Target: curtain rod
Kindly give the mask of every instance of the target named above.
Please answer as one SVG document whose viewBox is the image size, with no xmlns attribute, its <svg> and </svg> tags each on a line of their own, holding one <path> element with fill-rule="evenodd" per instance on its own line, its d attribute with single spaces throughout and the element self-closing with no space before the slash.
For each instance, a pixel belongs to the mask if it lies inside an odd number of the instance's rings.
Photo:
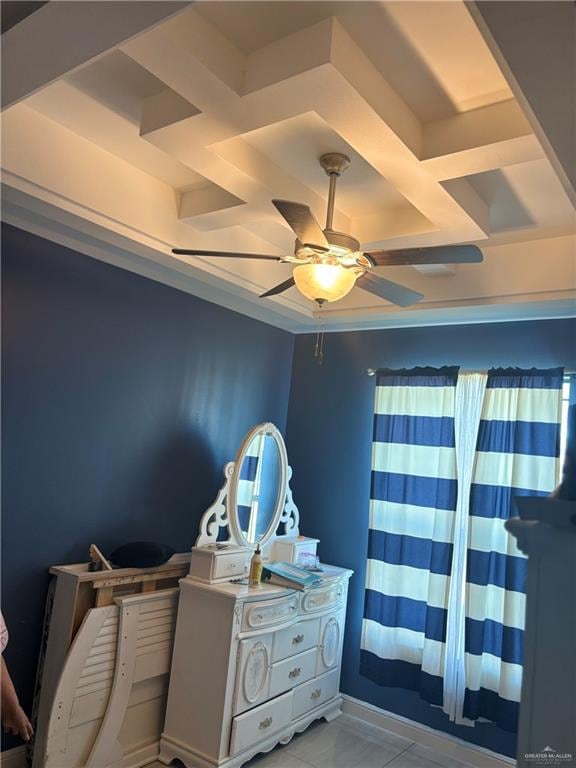
<svg viewBox="0 0 576 768">
<path fill-rule="evenodd" d="M 365 373 L 369 376 L 373 376 L 381 369 L 375 368 L 367 368 Z M 565 368 L 564 371 L 564 375 L 569 375 L 571 376 L 576 375 L 576 369 L 571 369 Z M 560 367 L 562 366 L 557 366 Z"/>
</svg>

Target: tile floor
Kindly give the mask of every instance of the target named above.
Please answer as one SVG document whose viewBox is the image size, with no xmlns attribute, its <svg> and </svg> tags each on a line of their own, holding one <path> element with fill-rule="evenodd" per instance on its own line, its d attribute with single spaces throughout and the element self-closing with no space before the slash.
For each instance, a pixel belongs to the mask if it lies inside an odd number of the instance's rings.
<svg viewBox="0 0 576 768">
<path fill-rule="evenodd" d="M 438 752 L 343 714 L 330 724 L 318 721 L 310 726 L 304 733 L 297 735 L 285 746 L 279 746 L 269 753 L 257 756 L 242 768 L 384 768 L 466 768 L 470 767 Z"/>
<path fill-rule="evenodd" d="M 331 723 L 320 721 L 313 724 L 303 733 L 295 736 L 287 745 L 278 747 L 270 753 L 255 758 L 243 768 L 384 768 L 465 768 L 469 766 L 409 740 L 346 715 L 342 715 Z"/>
</svg>

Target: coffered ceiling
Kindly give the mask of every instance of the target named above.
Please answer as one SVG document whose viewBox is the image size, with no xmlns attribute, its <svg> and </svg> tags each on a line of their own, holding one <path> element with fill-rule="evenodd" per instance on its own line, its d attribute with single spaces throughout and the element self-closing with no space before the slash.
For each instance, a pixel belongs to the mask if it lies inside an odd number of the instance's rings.
<svg viewBox="0 0 576 768">
<path fill-rule="evenodd" d="M 537 96 L 545 82 L 527 78 L 519 52 L 496 42 L 505 20 L 485 19 L 480 3 L 446 2 L 219 2 L 194 3 L 49 3 L 3 35 L 8 84 L 3 115 L 3 203 L 5 219 L 94 256 L 296 332 L 318 327 L 316 308 L 294 289 L 274 298 L 258 299 L 258 294 L 291 276 L 286 264 L 172 256 L 171 247 L 232 250 L 279 254 L 293 251 L 293 235 L 270 202 L 273 197 L 308 203 L 321 222 L 325 214 L 327 180 L 317 161 L 323 152 L 344 151 L 353 162 L 339 183 L 335 228 L 355 234 L 365 248 L 392 248 L 473 242 L 483 248 L 485 263 L 446 268 L 379 267 L 380 273 L 425 294 L 423 302 L 403 310 L 358 288 L 320 313 L 326 329 L 361 328 L 575 315 L 576 271 L 574 200 L 567 159 L 546 120 L 552 109 Z M 62 24 L 72 36 L 76 28 L 86 41 L 65 51 Z M 101 6 L 124 6 L 121 24 Z M 18 67 L 25 42 L 27 61 L 25 76 Z M 34 40 L 52 36 L 52 47 Z M 75 9 L 62 18 L 60 5 Z M 562 76 L 569 80 L 575 72 L 567 67 Z M 540 2 L 512 4 L 540 8 Z"/>
</svg>

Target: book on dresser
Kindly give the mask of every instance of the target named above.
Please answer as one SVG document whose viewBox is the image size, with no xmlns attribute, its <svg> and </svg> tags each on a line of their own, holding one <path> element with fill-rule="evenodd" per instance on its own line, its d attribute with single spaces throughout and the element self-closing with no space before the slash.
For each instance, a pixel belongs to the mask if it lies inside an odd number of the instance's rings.
<svg viewBox="0 0 576 768">
<path fill-rule="evenodd" d="M 313 573 L 300 566 L 285 562 L 266 563 L 263 570 L 263 581 L 272 584 L 285 587 L 291 589 L 303 590 L 310 587 L 319 586 L 322 582 L 322 577 L 316 573 Z"/>
</svg>

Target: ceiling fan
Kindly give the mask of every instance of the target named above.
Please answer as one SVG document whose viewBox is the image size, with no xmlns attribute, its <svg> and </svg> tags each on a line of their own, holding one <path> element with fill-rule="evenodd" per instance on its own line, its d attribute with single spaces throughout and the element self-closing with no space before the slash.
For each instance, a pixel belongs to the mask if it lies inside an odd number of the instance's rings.
<svg viewBox="0 0 576 768">
<path fill-rule="evenodd" d="M 457 263 L 479 263 L 484 259 L 481 251 L 476 245 L 461 245 L 388 250 L 362 251 L 359 241 L 349 234 L 332 229 L 337 178 L 350 166 L 350 159 L 344 154 L 335 152 L 322 155 L 319 159 L 320 164 L 330 179 L 327 208 L 326 227 L 322 229 L 308 206 L 299 203 L 275 199 L 271 201 L 296 235 L 294 255 L 279 256 L 251 253 L 235 253 L 205 250 L 174 248 L 172 253 L 183 255 L 268 260 L 294 264 L 293 276 L 262 294 L 260 298 L 277 295 L 295 286 L 308 298 L 320 304 L 341 299 L 355 286 L 403 307 L 415 304 L 423 298 L 422 294 L 386 279 L 373 271 L 375 267 L 405 265 L 423 265 Z"/>
</svg>

